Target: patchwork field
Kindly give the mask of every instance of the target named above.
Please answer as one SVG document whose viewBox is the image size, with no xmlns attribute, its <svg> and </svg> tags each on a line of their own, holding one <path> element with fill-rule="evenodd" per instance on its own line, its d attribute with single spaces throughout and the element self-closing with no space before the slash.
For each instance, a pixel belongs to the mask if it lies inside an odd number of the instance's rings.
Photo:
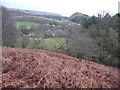
<svg viewBox="0 0 120 90">
<path fill-rule="evenodd" d="M 59 20 L 49 18 L 37 16 L 18 16 L 13 18 L 18 22 L 31 22 L 45 24 L 51 24 L 49 23 L 54 24 L 62 24 L 63 22 Z"/>
</svg>

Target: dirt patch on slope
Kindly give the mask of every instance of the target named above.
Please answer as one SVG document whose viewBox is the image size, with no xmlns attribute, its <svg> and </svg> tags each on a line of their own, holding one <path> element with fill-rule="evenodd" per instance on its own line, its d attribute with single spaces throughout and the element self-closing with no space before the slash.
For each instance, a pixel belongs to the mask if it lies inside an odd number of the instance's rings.
<svg viewBox="0 0 120 90">
<path fill-rule="evenodd" d="M 12 87 L 17 88 L 15 87 L 34 88 L 76 88 L 118 88 L 118 83 L 119 85 L 118 78 L 118 71 L 119 69 L 98 64 L 94 62 L 83 60 L 80 61 L 79 59 L 69 56 L 65 54 L 50 50 L 41 50 L 33 49 L 35 50 L 25 49 L 18 49 L 6 47 L 2 47 L 2 65 L 3 69 L 2 74 L 2 87 L 10 88 Z"/>
</svg>

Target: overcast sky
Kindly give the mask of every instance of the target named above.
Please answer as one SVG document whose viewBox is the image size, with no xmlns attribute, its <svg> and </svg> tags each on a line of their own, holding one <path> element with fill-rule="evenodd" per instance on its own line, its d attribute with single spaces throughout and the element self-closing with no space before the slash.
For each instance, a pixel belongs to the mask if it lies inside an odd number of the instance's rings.
<svg viewBox="0 0 120 90">
<path fill-rule="evenodd" d="M 99 13 L 104 10 L 105 11 L 109 11 L 110 14 L 116 14 L 118 11 L 118 1 L 120 0 L 0 0 L 1 5 L 2 5 L 12 8 L 17 8 L 21 9 L 32 10 L 43 11 L 56 13 L 60 14 L 64 16 L 69 16 L 75 12 L 80 12 L 91 16 L 93 15 L 97 15 L 95 14 Z"/>
</svg>

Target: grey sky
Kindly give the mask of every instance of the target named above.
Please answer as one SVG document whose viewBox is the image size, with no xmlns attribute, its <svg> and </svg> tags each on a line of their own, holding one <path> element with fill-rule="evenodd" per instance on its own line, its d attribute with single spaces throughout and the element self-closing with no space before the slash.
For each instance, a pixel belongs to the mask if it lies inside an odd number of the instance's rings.
<svg viewBox="0 0 120 90">
<path fill-rule="evenodd" d="M 95 15 L 100 12 L 104 11 L 108 11 L 111 14 L 116 14 L 118 11 L 118 1 L 120 0 L 0 0 L 1 4 L 8 7 L 13 8 L 17 8 L 30 10 L 34 10 L 43 11 L 57 13 L 65 16 L 69 16 L 75 12 L 79 12 L 90 15 L 90 16 Z"/>
</svg>

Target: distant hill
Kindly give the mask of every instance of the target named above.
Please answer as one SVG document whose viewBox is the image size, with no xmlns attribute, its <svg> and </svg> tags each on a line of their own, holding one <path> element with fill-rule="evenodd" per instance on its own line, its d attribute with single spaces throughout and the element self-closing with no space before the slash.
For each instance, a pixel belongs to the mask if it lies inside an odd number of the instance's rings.
<svg viewBox="0 0 120 90">
<path fill-rule="evenodd" d="M 85 21 L 85 20 L 90 18 L 91 17 L 87 15 L 82 13 L 78 12 L 73 13 L 71 16 L 66 18 L 66 17 L 59 14 L 47 12 L 38 11 L 32 10 L 25 10 L 12 8 L 8 8 L 8 9 L 18 22 L 19 21 L 26 21 L 30 22 L 45 23 L 51 23 L 49 22 L 57 23 L 61 23 L 59 22 L 55 22 L 57 21 L 49 20 L 52 19 L 61 20 L 67 19 L 73 22 L 77 23 L 81 23 Z M 44 17 L 46 18 L 41 18 Z M 47 19 L 49 18 L 51 19 Z"/>
<path fill-rule="evenodd" d="M 11 13 L 13 18 L 18 22 L 31 22 L 43 24 L 53 24 L 57 25 L 62 23 L 62 19 L 65 18 L 65 17 L 55 13 L 45 12 L 38 11 L 32 10 L 25 10 L 13 8 L 7 8 Z"/>
<path fill-rule="evenodd" d="M 82 13 L 76 12 L 72 14 L 69 18 L 69 20 L 75 22 L 76 23 L 80 23 L 84 22 L 85 19 L 89 19 L 91 17 L 87 15 Z"/>
<path fill-rule="evenodd" d="M 32 10 L 24 10 L 20 9 L 8 8 L 9 12 L 10 10 L 14 16 L 27 16 L 25 15 L 34 16 L 41 16 L 49 18 L 58 19 L 60 19 L 64 17 L 59 14 L 47 12 L 44 12 Z"/>
<path fill-rule="evenodd" d="M 47 12 L 38 11 L 32 10 L 25 10 L 12 8 L 8 8 L 8 9 L 12 14 L 14 17 L 23 16 L 21 17 L 26 16 L 37 16 L 49 18 L 60 20 L 67 18 L 66 17 L 59 14 Z M 69 20 L 76 23 L 81 23 L 86 19 L 90 18 L 91 17 L 87 15 L 79 12 L 77 12 L 73 13 L 69 18 L 68 16 L 68 20 Z"/>
</svg>

